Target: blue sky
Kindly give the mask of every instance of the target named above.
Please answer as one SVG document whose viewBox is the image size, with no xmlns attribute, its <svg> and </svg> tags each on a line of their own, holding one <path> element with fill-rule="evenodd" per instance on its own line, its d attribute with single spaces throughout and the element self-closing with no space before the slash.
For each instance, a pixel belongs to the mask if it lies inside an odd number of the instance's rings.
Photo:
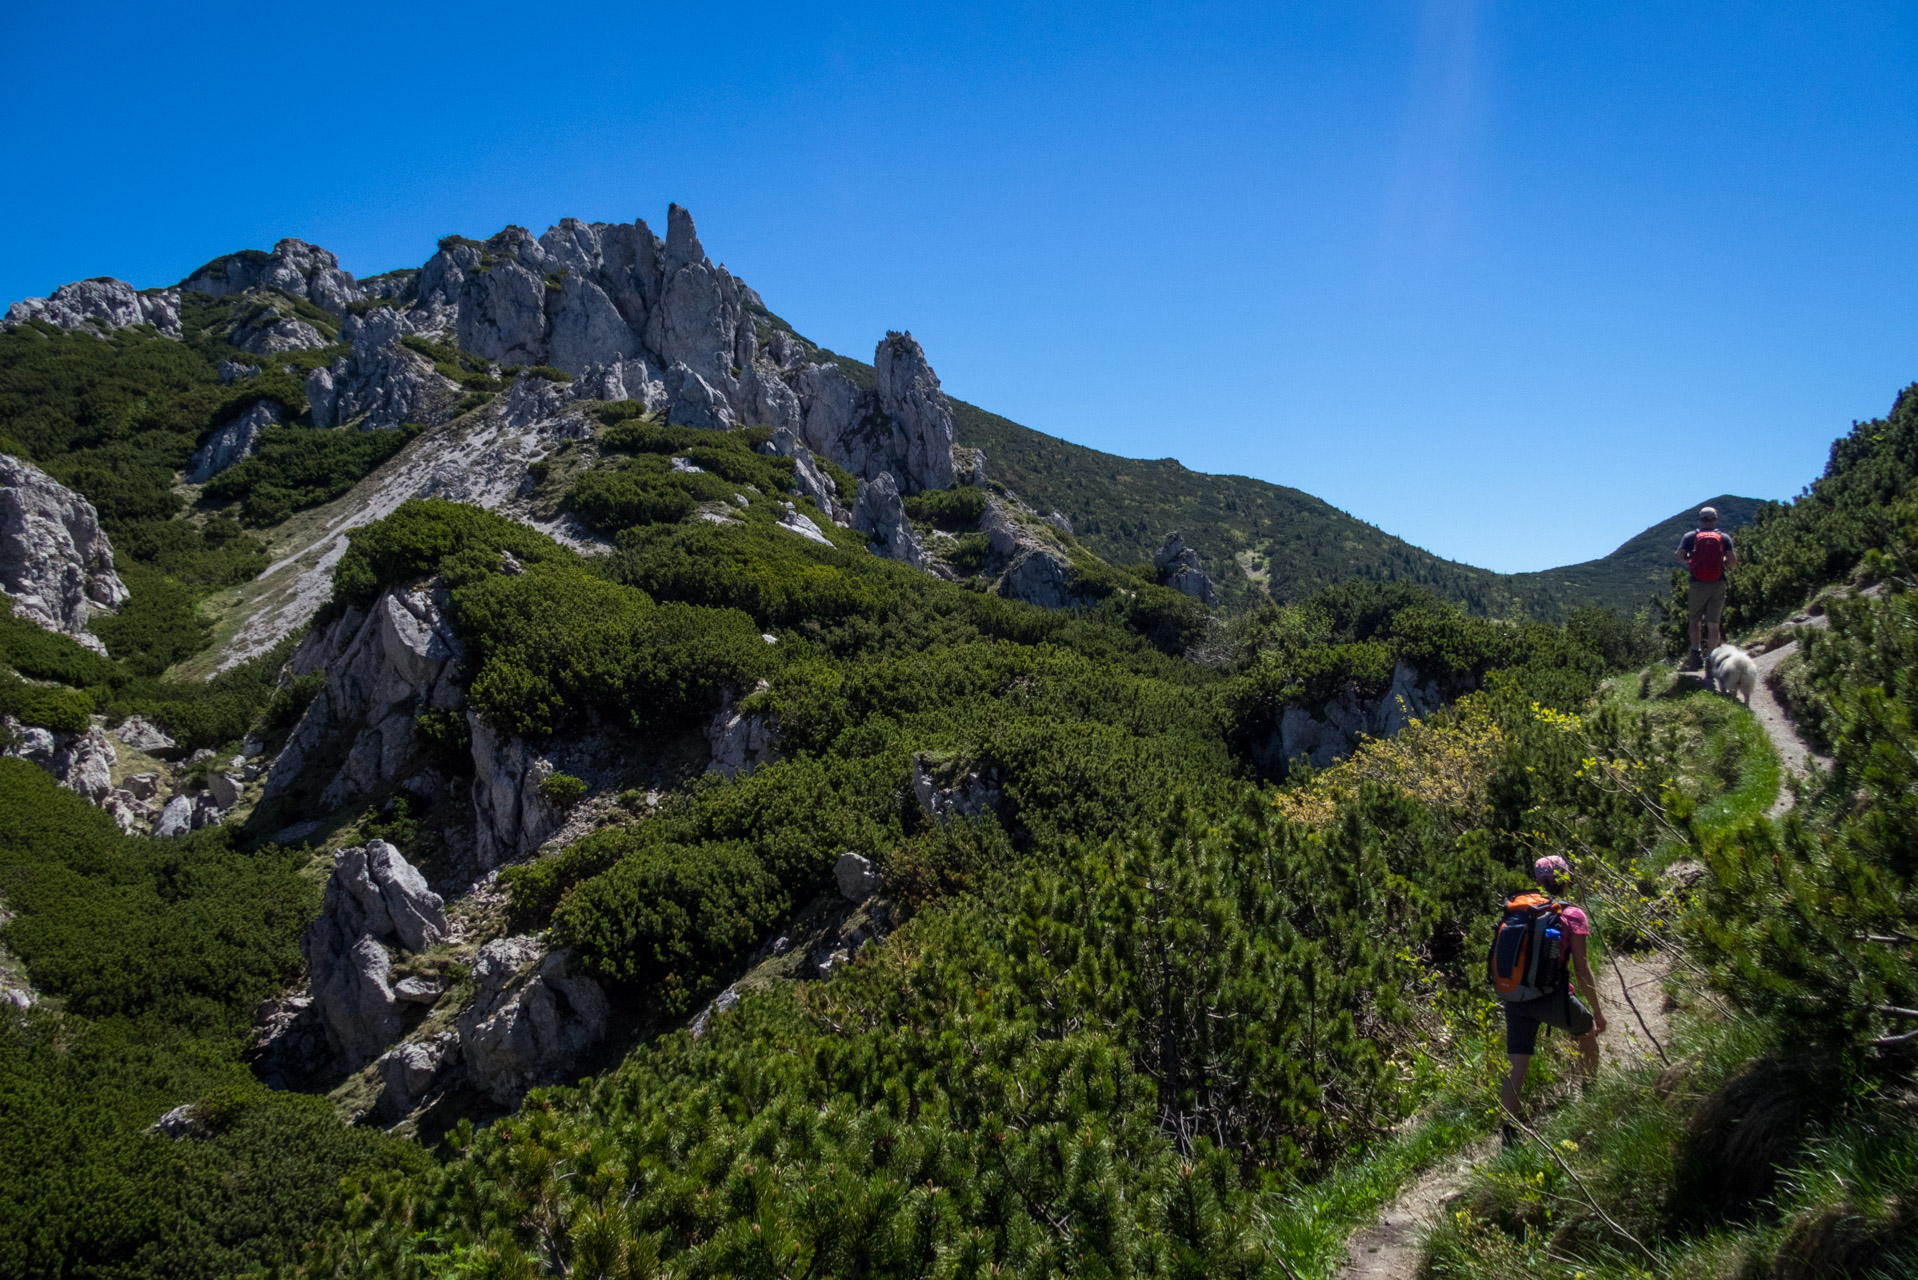
<svg viewBox="0 0 1918 1280">
<path fill-rule="evenodd" d="M 886 328 L 912 329 L 951 392 L 1042 430 L 1099 448 L 1293 484 L 1442 555 L 1510 571 L 1600 556 L 1649 523 L 1718 491 L 1787 498 L 1821 470 L 1829 441 L 1918 375 L 1918 5 L 1399 2 L 1236 6 L 645 5 L 3 6 L 0 67 L 13 109 L 0 145 L 1 302 L 94 274 L 163 285 L 217 254 L 295 234 L 333 249 L 356 274 L 423 262 L 437 236 L 580 218 L 663 222 L 669 200 L 693 210 L 706 245 L 809 338 L 865 358 Z"/>
</svg>

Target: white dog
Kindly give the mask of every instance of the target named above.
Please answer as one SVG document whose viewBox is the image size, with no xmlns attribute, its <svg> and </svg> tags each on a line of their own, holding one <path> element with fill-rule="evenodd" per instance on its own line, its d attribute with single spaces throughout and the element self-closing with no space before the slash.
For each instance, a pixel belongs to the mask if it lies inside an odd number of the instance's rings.
<svg viewBox="0 0 1918 1280">
<path fill-rule="evenodd" d="M 1758 679 L 1757 667 L 1751 656 L 1741 649 L 1731 644 L 1722 644 L 1710 653 L 1707 664 L 1711 685 L 1724 694 L 1738 698 L 1742 696 L 1742 700 L 1748 707 Z"/>
</svg>

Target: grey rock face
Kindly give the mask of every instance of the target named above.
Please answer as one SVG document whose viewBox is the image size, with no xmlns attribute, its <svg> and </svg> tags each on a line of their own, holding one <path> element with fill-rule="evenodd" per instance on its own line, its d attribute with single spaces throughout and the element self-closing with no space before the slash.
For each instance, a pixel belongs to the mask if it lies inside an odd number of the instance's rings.
<svg viewBox="0 0 1918 1280">
<path fill-rule="evenodd" d="M 836 883 L 843 898 L 852 903 L 861 903 L 881 889 L 883 880 L 876 866 L 863 856 L 853 852 L 844 852 L 836 861 L 834 871 Z"/>
<path fill-rule="evenodd" d="M 1412 718 L 1424 717 L 1467 689 L 1463 686 L 1449 689 L 1437 680 L 1422 680 L 1416 669 L 1401 661 L 1395 667 L 1391 687 L 1375 700 L 1360 700 L 1349 689 L 1327 704 L 1315 707 L 1295 705 L 1284 708 L 1278 727 L 1265 742 L 1255 745 L 1251 753 L 1254 762 L 1269 772 L 1281 775 L 1292 762 L 1302 759 L 1321 769 L 1352 753 L 1362 736 L 1387 737 L 1396 733 Z"/>
<path fill-rule="evenodd" d="M 852 514 L 852 527 L 866 534 L 875 553 L 922 568 L 927 564 L 925 550 L 905 511 L 900 493 L 890 473 L 881 472 L 877 477 L 860 485 Z"/>
<path fill-rule="evenodd" d="M 954 482 L 952 451 L 955 442 L 952 409 L 918 342 L 908 333 L 890 333 L 877 345 L 874 360 L 880 409 L 895 424 L 904 444 L 903 471 L 914 489 L 947 488 Z"/>
<path fill-rule="evenodd" d="M 736 702 L 730 702 L 714 713 L 704 730 L 712 753 L 708 770 L 728 778 L 749 775 L 759 766 L 774 763 L 782 759 L 778 744 L 778 725 L 776 717 L 740 711 Z M 766 687 L 762 680 L 760 688 Z"/>
<path fill-rule="evenodd" d="M 192 457 L 186 476 L 189 483 L 202 484 L 221 472 L 251 456 L 261 432 L 268 427 L 280 425 L 283 420 L 276 402 L 259 401 L 214 433 Z"/>
<path fill-rule="evenodd" d="M 15 612 L 47 630 L 65 634 L 97 653 L 106 655 L 106 645 L 84 628 L 94 609 L 115 609 L 130 596 L 114 570 L 111 545 L 91 504 L 32 465 L 0 453 L 0 590 L 10 596 Z"/>
<path fill-rule="evenodd" d="M 259 365 L 241 363 L 229 360 L 223 360 L 219 369 L 220 381 L 225 385 L 259 376 L 262 371 Z"/>
<path fill-rule="evenodd" d="M 780 527 L 818 544 L 828 546 L 833 545 L 831 541 L 810 517 L 798 511 L 792 503 L 786 503 L 786 513 L 777 521 Z"/>
<path fill-rule="evenodd" d="M 177 1140 L 209 1136 L 209 1131 L 193 1104 L 183 1104 L 166 1112 L 150 1129 L 170 1139 Z"/>
<path fill-rule="evenodd" d="M 1177 532 L 1169 533 L 1161 548 L 1155 553 L 1153 562 L 1165 584 L 1210 606 L 1218 604 L 1215 586 L 1205 571 L 1199 552 L 1185 544 Z"/>
<path fill-rule="evenodd" d="M 459 401 L 458 387 L 435 371 L 431 360 L 399 344 L 406 326 L 397 312 L 384 307 L 347 319 L 341 337 L 351 345 L 348 354 L 307 376 L 306 390 L 316 426 L 331 427 L 357 422 L 363 429 L 387 428 L 409 423 L 431 426 L 449 420 Z"/>
<path fill-rule="evenodd" d="M 103 277 L 62 285 L 48 298 L 27 298 L 10 305 L 4 322 L 11 325 L 35 319 L 69 331 L 91 325 L 109 329 L 151 324 L 165 336 L 180 338 L 179 289 L 138 291 L 124 281 Z"/>
<path fill-rule="evenodd" d="M 322 791 L 321 803 L 329 809 L 412 773 L 424 746 L 415 726 L 419 711 L 458 709 L 464 700 L 454 670 L 464 651 L 434 592 L 421 587 L 385 591 L 365 616 L 351 610 L 297 649 L 292 664 L 295 675 L 324 668 L 327 680 L 271 765 L 265 794 L 269 797 L 285 793 L 327 741 L 349 740 L 344 760 Z"/>
<path fill-rule="evenodd" d="M 540 783 L 554 772 L 554 765 L 519 738 L 499 735 L 470 710 L 467 714 L 475 772 L 473 795 L 475 822 L 475 851 L 480 867 L 490 869 L 514 860 L 533 850 L 560 828 L 563 816 L 541 792 Z"/>
<path fill-rule="evenodd" d="M 590 977 L 570 971 L 567 951 L 555 951 L 528 963 L 541 949 L 536 939 L 500 939 L 483 946 L 472 971 L 479 990 L 475 1003 L 458 1017 L 458 1031 L 468 1081 L 504 1106 L 513 1102 L 529 1088 L 555 1078 L 604 1035 L 610 1010 L 603 992 Z"/>
<path fill-rule="evenodd" d="M 793 460 L 795 475 L 794 495 L 811 498 L 827 518 L 843 523 L 843 510 L 835 483 L 819 466 L 813 453 L 789 429 L 782 427 L 775 432 L 765 450 L 775 455 Z"/>
<path fill-rule="evenodd" d="M 339 269 L 336 254 L 292 237 L 280 240 L 269 255 L 253 251 L 227 255 L 207 265 L 176 287 L 218 297 L 259 288 L 271 289 L 310 301 L 333 315 L 344 315 L 348 304 L 363 297 L 352 276 Z"/>
<path fill-rule="evenodd" d="M 321 914 L 302 936 L 302 949 L 308 963 L 312 995 L 333 1054 L 351 1071 L 373 1060 L 403 1030 L 404 1018 L 390 975 L 391 963 L 388 946 L 420 951 L 444 935 L 446 924 L 442 901 L 426 885 L 423 877 L 391 845 L 378 840 L 336 852 Z"/>
</svg>

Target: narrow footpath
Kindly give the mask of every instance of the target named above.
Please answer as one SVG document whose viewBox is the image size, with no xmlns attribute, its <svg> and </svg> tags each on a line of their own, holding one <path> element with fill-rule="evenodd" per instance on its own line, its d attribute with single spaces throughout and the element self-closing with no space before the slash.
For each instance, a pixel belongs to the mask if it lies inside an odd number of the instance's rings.
<svg viewBox="0 0 1918 1280">
<path fill-rule="evenodd" d="M 1359 1231 L 1348 1241 L 1347 1259 L 1339 1274 L 1345 1280 L 1415 1280 L 1423 1258 L 1422 1236 L 1447 1203 L 1465 1190 L 1475 1169 L 1498 1152 L 1497 1139 L 1487 1139 L 1428 1171 L 1402 1191 L 1374 1224 Z M 1669 1014 L 1664 1008 L 1662 985 L 1669 969 L 1669 959 L 1657 954 L 1609 958 L 1598 974 L 1601 1003 L 1608 1017 L 1608 1031 L 1600 1038 L 1603 1069 L 1615 1069 L 1655 1055 L 1652 1037 L 1662 1046 L 1669 1038 Z"/>
<path fill-rule="evenodd" d="M 1423 1260 L 1422 1236 L 1448 1202 L 1465 1191 L 1475 1169 L 1497 1152 L 1496 1141 L 1488 1139 L 1426 1172 L 1387 1206 L 1376 1223 L 1358 1232 L 1348 1242 L 1347 1259 L 1339 1274 L 1343 1280 L 1415 1280 Z M 1609 1028 L 1600 1041 L 1604 1068 L 1616 1068 L 1656 1055 L 1656 1046 L 1669 1042 L 1669 1013 L 1665 1010 L 1662 986 L 1671 965 L 1668 957 L 1655 953 L 1646 956 L 1609 958 L 1598 976 Z M 1750 706 L 1788 772 L 1803 779 L 1813 766 L 1828 767 L 1832 763 L 1803 741 L 1768 683 L 1774 670 L 1799 648 L 1795 640 L 1754 657 L 1760 675 Z M 1769 813 L 1775 819 L 1791 809 L 1796 799 L 1788 787 L 1783 787 Z"/>
</svg>

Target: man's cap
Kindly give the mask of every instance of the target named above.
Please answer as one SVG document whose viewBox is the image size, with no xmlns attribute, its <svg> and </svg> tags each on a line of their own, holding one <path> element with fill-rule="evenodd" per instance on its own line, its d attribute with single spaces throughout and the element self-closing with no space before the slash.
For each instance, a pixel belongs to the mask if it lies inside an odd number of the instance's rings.
<svg viewBox="0 0 1918 1280">
<path fill-rule="evenodd" d="M 1539 884 L 1550 885 L 1570 876 L 1571 869 L 1567 859 L 1559 855 L 1548 855 L 1538 859 L 1533 865 L 1533 876 Z"/>
<path fill-rule="evenodd" d="M 1702 522 L 1710 523 L 1718 520 L 1718 514 L 1713 506 L 1705 506 L 1700 509 L 1698 513 L 1698 519 Z"/>
</svg>

